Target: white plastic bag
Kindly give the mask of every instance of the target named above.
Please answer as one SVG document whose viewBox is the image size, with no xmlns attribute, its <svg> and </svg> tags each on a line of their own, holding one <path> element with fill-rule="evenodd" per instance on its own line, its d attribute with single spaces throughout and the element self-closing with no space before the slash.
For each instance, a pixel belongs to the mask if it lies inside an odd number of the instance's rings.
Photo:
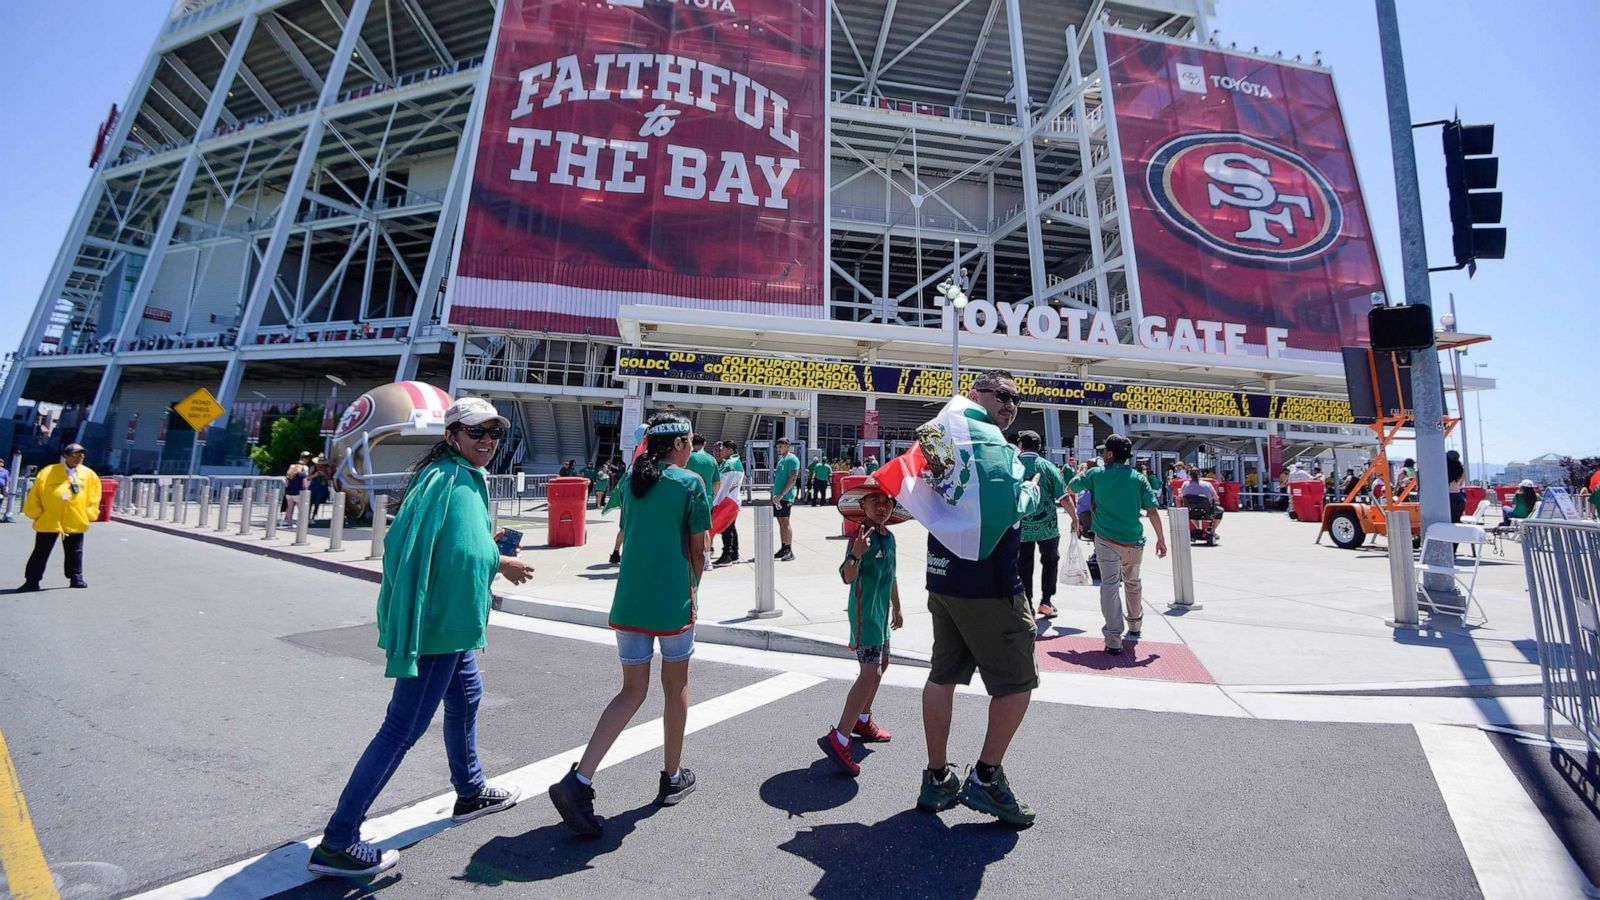
<svg viewBox="0 0 1600 900">
<path fill-rule="evenodd" d="M 1067 552 L 1058 567 L 1058 583 L 1071 586 L 1083 586 L 1092 584 L 1091 574 L 1079 540 L 1076 535 L 1070 533 L 1063 536 L 1068 542 Z"/>
</svg>

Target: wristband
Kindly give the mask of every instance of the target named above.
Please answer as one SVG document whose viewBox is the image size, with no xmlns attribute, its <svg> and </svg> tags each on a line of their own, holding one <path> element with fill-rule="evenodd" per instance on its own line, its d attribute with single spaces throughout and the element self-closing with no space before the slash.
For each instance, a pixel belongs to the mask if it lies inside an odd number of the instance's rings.
<svg viewBox="0 0 1600 900">
<path fill-rule="evenodd" d="M 860 562 L 860 558 L 853 555 L 847 555 L 845 562 L 847 564 L 854 564 L 858 565 Z"/>
</svg>

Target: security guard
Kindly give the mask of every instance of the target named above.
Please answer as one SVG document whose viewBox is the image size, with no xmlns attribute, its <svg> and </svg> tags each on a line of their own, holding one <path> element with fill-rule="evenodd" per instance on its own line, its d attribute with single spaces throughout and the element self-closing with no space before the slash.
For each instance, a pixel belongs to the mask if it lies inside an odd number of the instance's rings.
<svg viewBox="0 0 1600 900">
<path fill-rule="evenodd" d="M 64 448 L 61 463 L 48 466 L 38 473 L 24 503 L 23 513 L 33 520 L 37 543 L 26 565 L 25 581 L 17 592 L 39 591 L 45 569 L 58 537 L 63 537 L 65 573 L 72 588 L 88 588 L 83 576 L 83 541 L 91 520 L 98 516 L 101 494 L 100 479 L 83 461 L 85 448 L 73 442 Z"/>
</svg>

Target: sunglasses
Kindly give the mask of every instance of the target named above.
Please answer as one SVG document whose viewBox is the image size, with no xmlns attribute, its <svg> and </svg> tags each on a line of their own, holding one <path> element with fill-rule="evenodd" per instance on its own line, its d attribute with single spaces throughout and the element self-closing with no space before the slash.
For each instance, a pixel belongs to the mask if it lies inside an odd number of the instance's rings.
<svg viewBox="0 0 1600 900">
<path fill-rule="evenodd" d="M 1019 394 L 1014 393 L 1001 389 L 989 389 L 979 388 L 977 392 L 991 394 L 1002 404 L 1019 405 L 1022 398 Z"/>
<path fill-rule="evenodd" d="M 505 429 L 501 427 L 466 426 L 462 430 L 471 440 L 480 440 L 486 437 L 497 441 L 503 439 L 505 435 Z"/>
</svg>

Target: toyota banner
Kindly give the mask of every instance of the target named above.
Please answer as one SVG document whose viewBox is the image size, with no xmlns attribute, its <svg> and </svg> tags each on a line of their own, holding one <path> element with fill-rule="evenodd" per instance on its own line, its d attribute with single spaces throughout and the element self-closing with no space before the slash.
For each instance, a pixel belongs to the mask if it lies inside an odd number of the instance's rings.
<svg viewBox="0 0 1600 900">
<path fill-rule="evenodd" d="M 1144 321 L 1158 327 L 1140 330 L 1163 338 L 1173 323 L 1238 323 L 1246 350 L 1256 355 L 1338 362 L 1340 347 L 1364 343 L 1372 294 L 1384 290 L 1377 254 L 1331 75 L 1320 68 L 1209 49 L 1193 44 L 1104 29 L 1102 58 L 1109 80 Z"/>
<path fill-rule="evenodd" d="M 825 314 L 827 113 L 826 0 L 593 0 L 503 0 L 450 298 L 449 324 L 615 336 L 617 307 L 634 304 L 817 318 Z"/>
</svg>

